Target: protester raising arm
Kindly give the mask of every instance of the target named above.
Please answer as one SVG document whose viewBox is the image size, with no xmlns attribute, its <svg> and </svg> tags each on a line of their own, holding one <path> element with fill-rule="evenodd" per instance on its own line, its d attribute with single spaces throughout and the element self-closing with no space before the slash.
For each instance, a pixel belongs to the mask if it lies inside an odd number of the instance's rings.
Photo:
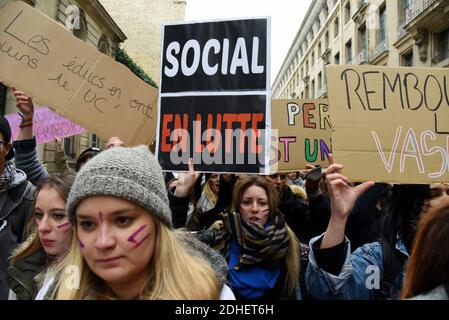
<svg viewBox="0 0 449 320">
<path fill-rule="evenodd" d="M 348 185 L 346 177 L 340 173 L 344 166 L 337 164 L 333 164 L 333 156 L 329 156 L 331 164 L 326 171 L 326 182 L 330 195 L 331 217 L 326 232 L 321 236 L 313 238 L 310 243 L 309 263 L 306 274 L 306 285 L 312 296 L 317 299 L 374 299 L 374 291 L 366 285 L 367 267 L 371 265 L 376 266 L 382 265 L 382 258 L 380 252 L 373 247 L 379 244 L 369 244 L 359 249 L 351 256 L 350 244 L 345 235 L 346 222 L 358 197 L 374 184 L 370 181 L 353 188 Z"/>
<path fill-rule="evenodd" d="M 199 173 L 195 172 L 193 164 L 193 159 L 189 159 L 188 168 L 189 166 L 189 172 L 180 172 L 178 177 L 176 186 L 175 190 L 167 190 L 170 206 L 172 213 L 172 220 L 174 228 L 180 228 L 185 227 L 188 213 L 189 209 L 190 193 L 193 187 L 197 181 L 200 175 Z"/>
<path fill-rule="evenodd" d="M 19 114 L 22 119 L 19 129 L 18 140 L 28 140 L 33 138 L 33 127 L 34 109 L 34 105 L 32 99 L 25 95 L 24 92 L 18 91 L 14 86 L 13 89 L 16 100 L 16 105 L 20 112 Z"/>
<path fill-rule="evenodd" d="M 342 243 L 344 239 L 344 233 L 347 220 L 355 203 L 355 202 L 360 195 L 374 184 L 371 182 L 366 182 L 354 188 L 350 187 L 347 183 L 347 178 L 339 172 L 343 169 L 343 166 L 339 164 L 333 164 L 326 170 L 326 181 L 330 194 L 331 216 L 328 227 L 323 238 L 320 249 L 324 249 L 333 247 Z M 333 157 L 331 156 L 331 160 L 333 163 Z"/>
<path fill-rule="evenodd" d="M 176 189 L 174 193 L 175 196 L 180 197 L 187 197 L 198 179 L 200 174 L 194 170 L 193 160 L 194 159 L 190 158 L 188 164 L 188 169 L 190 169 L 186 172 L 180 172 L 177 183 Z"/>
<path fill-rule="evenodd" d="M 370 243 L 378 240 L 380 235 L 382 219 L 384 215 L 385 203 L 389 196 L 391 191 L 391 187 L 389 184 L 376 182 L 373 187 L 370 188 L 358 198 L 348 219 L 345 232 L 346 236 L 351 242 L 351 250 L 353 251 L 367 243 Z"/>
<path fill-rule="evenodd" d="M 36 150 L 36 141 L 33 135 L 33 128 L 34 106 L 32 98 L 26 96 L 24 92 L 20 91 L 13 87 L 14 94 L 16 99 L 16 105 L 21 113 L 22 121 L 19 130 L 18 139 L 12 143 L 15 151 L 15 157 L 16 167 L 24 171 L 27 175 L 29 181 L 35 185 L 37 185 L 44 179 L 48 177 L 48 174 L 38 158 Z"/>
<path fill-rule="evenodd" d="M 55 159 L 56 171 L 61 172 L 67 171 L 71 171 L 71 170 L 67 162 L 67 160 L 62 144 L 63 140 L 60 138 L 56 137 L 55 142 L 54 140 L 55 146 Z"/>
</svg>

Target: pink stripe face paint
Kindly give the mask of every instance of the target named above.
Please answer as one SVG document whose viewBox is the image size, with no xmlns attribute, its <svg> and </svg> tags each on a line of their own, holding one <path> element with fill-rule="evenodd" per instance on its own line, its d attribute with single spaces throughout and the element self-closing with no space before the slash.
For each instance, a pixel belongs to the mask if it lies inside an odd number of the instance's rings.
<svg viewBox="0 0 449 320">
<path fill-rule="evenodd" d="M 80 247 L 83 249 L 85 248 L 85 247 L 84 243 L 80 240 L 78 239 Z"/>
<path fill-rule="evenodd" d="M 64 228 L 65 227 L 71 224 L 69 223 L 71 222 L 68 222 L 57 226 L 58 229 Z"/>
<path fill-rule="evenodd" d="M 128 237 L 127 241 L 131 242 L 134 244 L 133 248 L 136 248 L 140 246 L 149 236 L 149 234 L 148 234 L 142 238 L 139 242 L 139 240 L 136 240 L 136 237 L 145 229 L 147 225 L 143 225 L 129 237 Z"/>
<path fill-rule="evenodd" d="M 68 226 L 68 228 L 63 232 L 65 233 L 71 230 L 72 229 L 70 223 L 71 222 L 68 222 L 57 226 L 58 229 L 60 229 L 64 228 Z"/>
<path fill-rule="evenodd" d="M 63 229 L 62 228 L 68 227 L 65 231 L 64 229 L 64 233 L 69 232 L 71 229 L 72 231 L 72 225 L 71 227 L 70 222 L 67 222 L 62 224 L 56 227 L 59 229 Z"/>
</svg>

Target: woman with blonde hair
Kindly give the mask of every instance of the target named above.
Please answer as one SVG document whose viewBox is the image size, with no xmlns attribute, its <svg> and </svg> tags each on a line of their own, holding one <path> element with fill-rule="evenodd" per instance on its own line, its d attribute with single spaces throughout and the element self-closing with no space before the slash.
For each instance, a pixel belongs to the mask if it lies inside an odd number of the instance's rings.
<svg viewBox="0 0 449 320">
<path fill-rule="evenodd" d="M 201 212 L 205 212 L 214 208 L 217 202 L 218 195 L 220 182 L 220 174 L 216 173 L 208 173 L 204 176 L 206 177 L 206 182 L 200 197 L 196 205 L 196 209 L 201 210 Z"/>
<path fill-rule="evenodd" d="M 74 227 L 74 236 L 70 252 L 66 257 L 61 267 L 60 276 L 53 289 L 47 293 L 47 298 L 64 299 L 149 299 L 219 299 L 227 289 L 224 285 L 225 280 L 226 264 L 221 256 L 186 233 L 172 230 L 171 214 L 161 168 L 146 146 L 132 148 L 115 147 L 104 151 L 88 162 L 79 172 L 69 196 L 67 209 L 70 221 Z"/>
<path fill-rule="evenodd" d="M 36 190 L 36 199 L 34 213 L 28 223 L 28 227 L 31 231 L 29 236 L 25 242 L 15 249 L 10 260 L 10 265 L 8 269 L 8 283 L 10 290 L 9 299 L 25 300 L 34 299 L 45 279 L 51 278 L 57 268 L 57 264 L 61 261 L 69 249 L 72 238 L 72 229 L 65 210 L 68 194 L 75 177 L 73 173 L 67 173 L 63 174 L 58 174 L 45 178 Z"/>
</svg>

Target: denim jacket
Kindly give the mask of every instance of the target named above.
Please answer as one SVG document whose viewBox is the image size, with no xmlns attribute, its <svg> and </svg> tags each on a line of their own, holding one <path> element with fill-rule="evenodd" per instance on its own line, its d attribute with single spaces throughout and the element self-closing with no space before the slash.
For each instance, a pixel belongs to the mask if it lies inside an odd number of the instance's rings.
<svg viewBox="0 0 449 320">
<path fill-rule="evenodd" d="M 352 299 L 365 300 L 374 300 L 378 295 L 384 271 L 381 243 L 378 241 L 366 244 L 356 250 L 351 255 L 350 242 L 345 236 L 345 259 L 339 275 L 334 275 L 329 273 L 318 267 L 313 249 L 313 244 L 320 239 L 323 235 L 311 239 L 310 243 L 309 262 L 307 269 L 305 282 L 307 288 L 312 296 L 316 299 L 341 299 L 348 300 Z M 405 274 L 405 263 L 403 269 L 397 276 L 392 283 L 389 297 L 393 299 L 399 296 Z M 408 258 L 409 255 L 403 242 L 399 239 L 396 244 L 395 249 Z"/>
</svg>

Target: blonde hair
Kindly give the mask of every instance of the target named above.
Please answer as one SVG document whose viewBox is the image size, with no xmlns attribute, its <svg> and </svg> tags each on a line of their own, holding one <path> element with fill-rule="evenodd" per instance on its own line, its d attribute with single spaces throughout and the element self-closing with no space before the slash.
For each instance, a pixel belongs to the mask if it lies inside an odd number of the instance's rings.
<svg viewBox="0 0 449 320">
<path fill-rule="evenodd" d="M 10 260 L 11 265 L 13 265 L 25 258 L 34 254 L 39 251 L 44 250 L 37 232 L 36 230 L 33 230 L 27 238 L 25 242 L 14 250 L 11 255 Z M 35 223 L 35 219 L 33 218 L 29 220 Z"/>
<path fill-rule="evenodd" d="M 206 183 L 203 189 L 203 191 L 205 195 L 210 201 L 213 205 L 216 205 L 218 197 L 218 194 L 214 193 L 211 188 L 209 182 L 210 181 L 206 181 Z"/>
<path fill-rule="evenodd" d="M 208 262 L 198 257 L 190 255 L 179 241 L 176 234 L 183 231 L 172 231 L 155 217 L 157 232 L 154 253 L 149 264 L 151 275 L 140 292 L 139 299 L 144 300 L 193 300 L 218 299 L 220 294 L 219 284 L 217 275 Z M 75 231 L 71 250 L 64 260 L 59 271 L 60 277 L 52 295 L 58 300 L 76 300 L 89 298 L 98 299 L 117 299 L 107 287 L 103 280 L 93 273 L 84 260 L 80 250 Z M 78 286 L 71 285 L 70 281 L 74 277 L 66 271 L 71 269 L 79 270 L 80 277 Z M 91 292 L 93 287 L 98 292 Z"/>
</svg>

